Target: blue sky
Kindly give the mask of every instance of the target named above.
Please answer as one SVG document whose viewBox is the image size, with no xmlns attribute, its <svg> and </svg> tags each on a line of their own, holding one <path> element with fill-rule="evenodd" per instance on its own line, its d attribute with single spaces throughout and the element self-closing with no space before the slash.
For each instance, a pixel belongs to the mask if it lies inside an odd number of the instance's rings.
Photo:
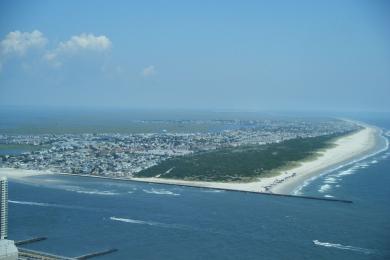
<svg viewBox="0 0 390 260">
<path fill-rule="evenodd" d="M 326 1 L 0 1 L 0 104 L 15 106 L 107 107 L 263 110 L 295 110 L 390 111 L 390 4 L 385 1 Z"/>
</svg>

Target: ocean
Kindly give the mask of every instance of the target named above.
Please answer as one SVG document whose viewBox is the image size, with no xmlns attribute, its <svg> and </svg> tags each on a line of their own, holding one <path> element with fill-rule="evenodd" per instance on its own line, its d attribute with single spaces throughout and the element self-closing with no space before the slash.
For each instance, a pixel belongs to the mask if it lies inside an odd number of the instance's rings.
<svg viewBox="0 0 390 260">
<path fill-rule="evenodd" d="M 115 247 L 118 251 L 96 259 L 390 259 L 390 151 L 386 150 L 363 160 L 327 173 L 305 185 L 298 192 L 304 195 L 339 198 L 353 200 L 353 204 L 282 197 L 263 196 L 254 194 L 164 185 L 97 179 L 73 176 L 41 176 L 9 181 L 9 239 L 18 240 L 41 236 L 49 237 L 47 240 L 26 245 L 26 248 L 72 257 Z M 390 120 L 374 119 L 367 122 L 390 130 Z"/>
</svg>

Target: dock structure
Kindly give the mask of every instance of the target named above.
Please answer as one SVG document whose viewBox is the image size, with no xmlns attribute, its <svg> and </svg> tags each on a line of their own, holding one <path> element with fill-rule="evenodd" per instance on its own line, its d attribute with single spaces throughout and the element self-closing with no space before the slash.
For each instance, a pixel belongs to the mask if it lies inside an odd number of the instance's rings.
<svg viewBox="0 0 390 260">
<path fill-rule="evenodd" d="M 91 253 L 76 257 L 68 257 L 49 253 L 40 251 L 34 250 L 18 247 L 19 253 L 18 259 L 21 260 L 31 260 L 29 259 L 38 260 L 83 260 L 108 254 L 118 251 L 117 249 L 110 249 Z"/>
<path fill-rule="evenodd" d="M 31 243 L 42 241 L 47 239 L 47 237 L 35 237 L 37 238 L 33 238 L 24 240 L 17 241 L 16 240 L 15 245 L 18 246 Z"/>
<path fill-rule="evenodd" d="M 18 247 L 19 254 L 18 259 L 21 260 L 33 259 L 36 260 L 82 260 L 91 258 L 104 255 L 118 251 L 118 249 L 109 249 L 90 253 L 76 257 L 70 257 L 53 254 L 45 252 Z M 48 237 L 36 237 L 31 239 L 21 240 L 14 243 L 18 246 L 41 241 L 48 239 L 46 238 Z"/>
<path fill-rule="evenodd" d="M 201 186 L 189 184 L 175 183 L 173 184 L 169 183 L 165 183 L 150 181 L 131 179 L 121 179 L 123 178 L 117 180 L 130 181 L 144 183 L 160 185 L 168 185 L 182 187 L 187 187 L 205 189 L 215 190 L 226 191 L 235 192 L 246 193 L 271 196 L 284 197 L 303 199 L 315 200 L 324 201 L 334 202 L 349 203 L 353 203 L 353 201 L 344 199 L 332 198 L 323 197 L 311 196 L 300 195 L 284 194 L 268 192 L 254 191 L 239 190 L 235 189 L 223 188 L 213 187 Z"/>
<path fill-rule="evenodd" d="M 40 260 L 76 260 L 73 258 L 67 257 L 58 255 L 29 249 L 18 247 L 19 254 L 18 257 L 19 260 L 25 260 L 29 259 Z"/>
<path fill-rule="evenodd" d="M 80 256 L 74 258 L 78 260 L 83 260 L 98 256 L 100 256 L 112 253 L 118 251 L 118 249 L 110 249 L 102 251 L 101 251 L 88 254 L 87 254 Z"/>
</svg>

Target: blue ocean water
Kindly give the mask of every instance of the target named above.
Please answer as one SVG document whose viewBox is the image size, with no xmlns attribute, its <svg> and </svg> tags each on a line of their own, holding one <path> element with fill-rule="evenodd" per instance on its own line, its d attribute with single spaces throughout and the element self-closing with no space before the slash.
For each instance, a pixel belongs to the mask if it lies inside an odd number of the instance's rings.
<svg viewBox="0 0 390 260">
<path fill-rule="evenodd" d="M 301 190 L 303 194 L 318 196 L 328 196 L 353 200 L 353 204 L 266 196 L 163 185 L 103 180 L 69 176 L 49 176 L 31 177 L 9 183 L 9 238 L 16 240 L 39 236 L 47 236 L 48 240 L 31 244 L 25 247 L 68 256 L 74 256 L 115 247 L 120 250 L 99 259 L 390 259 L 390 154 L 388 150 L 372 157 L 329 173 L 315 180 Z M 390 130 L 390 121 L 378 121 L 372 123 Z"/>
<path fill-rule="evenodd" d="M 20 149 L 0 149 L 0 155 L 18 155 L 24 152 L 26 152 L 26 150 Z"/>
</svg>

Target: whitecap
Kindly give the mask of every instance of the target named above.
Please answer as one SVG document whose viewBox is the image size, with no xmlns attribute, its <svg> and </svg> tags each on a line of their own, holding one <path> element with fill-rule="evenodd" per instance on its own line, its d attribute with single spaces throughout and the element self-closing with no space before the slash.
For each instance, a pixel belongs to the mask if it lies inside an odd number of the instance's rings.
<svg viewBox="0 0 390 260">
<path fill-rule="evenodd" d="M 374 251 L 369 249 L 357 247 L 344 245 L 336 243 L 322 242 L 321 242 L 317 240 L 313 240 L 313 242 L 315 245 L 332 248 L 335 248 L 343 250 L 348 250 L 360 252 L 366 254 L 370 254 Z"/>
<path fill-rule="evenodd" d="M 337 179 L 334 177 L 327 177 L 326 179 L 325 177 L 324 183 L 328 184 L 332 184 L 337 183 Z"/>
<path fill-rule="evenodd" d="M 355 168 L 352 167 L 352 168 L 345 170 L 338 174 L 336 175 L 339 177 L 349 175 L 351 175 L 355 173 Z"/>
<path fill-rule="evenodd" d="M 334 198 L 334 196 L 326 194 L 325 196 L 324 194 L 324 197 L 329 198 Z"/>
<path fill-rule="evenodd" d="M 331 185 L 327 184 L 323 184 L 325 185 L 322 185 L 318 191 L 319 192 L 323 193 L 331 188 Z"/>
<path fill-rule="evenodd" d="M 145 189 L 142 190 L 145 192 L 145 193 L 161 195 L 167 195 L 176 196 L 180 196 L 180 194 L 176 193 L 173 192 L 168 190 L 162 189 L 155 189 L 153 188 L 149 190 Z"/>
<path fill-rule="evenodd" d="M 359 165 L 359 167 L 363 169 L 368 167 L 369 165 L 367 163 Z"/>
</svg>

